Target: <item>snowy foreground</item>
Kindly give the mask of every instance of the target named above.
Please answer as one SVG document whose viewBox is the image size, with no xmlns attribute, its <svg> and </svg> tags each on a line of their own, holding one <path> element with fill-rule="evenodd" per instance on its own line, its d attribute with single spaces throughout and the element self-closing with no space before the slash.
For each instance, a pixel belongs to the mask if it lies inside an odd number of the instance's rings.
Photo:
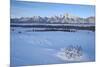
<svg viewBox="0 0 100 67">
<path fill-rule="evenodd" d="M 11 31 L 11 67 L 17 66 L 34 65 L 39 65 L 50 64 L 67 63 L 82 62 L 95 61 L 95 32 L 82 30 L 75 32 L 63 32 L 59 31 L 55 32 L 57 31 L 52 32 L 54 31 L 42 32 L 25 32 L 24 30 L 21 32 L 17 32 L 20 30 L 18 29 L 19 30 L 15 29 L 17 30 Z"/>
</svg>

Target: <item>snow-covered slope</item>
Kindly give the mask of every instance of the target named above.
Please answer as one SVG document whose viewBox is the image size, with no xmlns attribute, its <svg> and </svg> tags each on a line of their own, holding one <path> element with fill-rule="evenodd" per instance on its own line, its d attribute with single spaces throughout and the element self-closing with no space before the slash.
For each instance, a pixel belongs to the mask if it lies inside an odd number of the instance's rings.
<svg viewBox="0 0 100 67">
<path fill-rule="evenodd" d="M 85 31 L 69 32 L 26 32 L 21 28 L 17 28 L 13 31 L 11 31 L 11 65 L 12 67 L 16 66 L 29 65 L 52 64 L 64 63 L 77 62 L 90 61 L 94 61 L 95 59 L 95 33 L 90 31 Z M 72 49 L 72 51 L 68 51 L 65 50 L 71 47 L 68 46 L 73 45 L 74 45 L 76 50 L 77 45 L 81 46 L 82 50 L 80 49 L 82 52 L 78 54 L 76 53 L 78 52 L 73 53 L 74 50 L 75 51 L 77 51 L 71 48 Z M 70 53 L 76 54 L 74 55 L 78 55 L 80 56 L 69 56 L 71 55 Z M 21 33 L 18 32 L 21 31 Z M 70 54 L 68 54 L 66 53 L 70 52 L 68 53 Z"/>
</svg>

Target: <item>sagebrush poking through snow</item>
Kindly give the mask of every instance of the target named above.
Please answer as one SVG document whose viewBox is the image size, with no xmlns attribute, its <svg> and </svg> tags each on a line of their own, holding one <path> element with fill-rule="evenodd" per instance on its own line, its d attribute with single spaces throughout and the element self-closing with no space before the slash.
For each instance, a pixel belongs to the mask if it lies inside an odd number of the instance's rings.
<svg viewBox="0 0 100 67">
<path fill-rule="evenodd" d="M 69 46 L 65 48 L 61 48 L 61 50 L 57 55 L 58 57 L 64 60 L 71 61 L 80 61 L 82 59 L 83 55 L 83 51 L 81 46 L 75 45 L 74 46 L 72 45 L 70 46 Z"/>
<path fill-rule="evenodd" d="M 76 58 L 82 56 L 82 47 L 77 45 L 78 46 L 70 46 L 66 48 L 63 49 L 63 50 L 65 53 L 66 57 L 70 58 L 68 59 L 72 58 Z"/>
</svg>

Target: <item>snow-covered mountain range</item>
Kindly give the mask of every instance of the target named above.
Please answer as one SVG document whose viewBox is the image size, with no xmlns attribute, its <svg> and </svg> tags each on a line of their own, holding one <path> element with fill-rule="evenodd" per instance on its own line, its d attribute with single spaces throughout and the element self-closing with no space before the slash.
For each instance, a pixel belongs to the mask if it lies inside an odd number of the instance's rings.
<svg viewBox="0 0 100 67">
<path fill-rule="evenodd" d="M 67 13 L 66 14 L 57 16 L 45 17 L 38 16 L 28 17 L 15 18 L 11 18 L 11 23 L 53 23 L 58 24 L 56 23 L 60 24 L 64 24 L 65 22 L 65 24 L 72 23 L 95 23 L 95 18 L 96 17 L 92 16 L 86 18 L 82 18 L 77 16 L 71 15 Z"/>
</svg>

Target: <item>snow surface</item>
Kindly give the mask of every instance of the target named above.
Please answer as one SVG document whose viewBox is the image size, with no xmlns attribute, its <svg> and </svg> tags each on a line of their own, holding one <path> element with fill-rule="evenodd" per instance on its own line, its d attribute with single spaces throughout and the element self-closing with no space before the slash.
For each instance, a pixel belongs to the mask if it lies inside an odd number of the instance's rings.
<svg viewBox="0 0 100 67">
<path fill-rule="evenodd" d="M 64 63 L 79 62 L 88 61 L 86 62 L 91 61 L 95 61 L 95 32 L 90 31 L 82 30 L 75 32 L 63 32 L 59 31 L 59 32 L 54 31 L 53 33 L 53 31 L 45 32 L 26 32 L 26 31 L 19 28 L 15 29 L 17 30 L 11 31 L 11 67 L 17 66 L 32 65 L 53 64 Z M 62 50 L 64 48 L 68 47 L 70 45 L 80 45 L 82 47 L 83 51 L 83 55 L 74 59 L 75 58 L 69 59 L 67 58 Z M 21 33 L 19 33 L 17 32 L 21 31 Z"/>
</svg>

